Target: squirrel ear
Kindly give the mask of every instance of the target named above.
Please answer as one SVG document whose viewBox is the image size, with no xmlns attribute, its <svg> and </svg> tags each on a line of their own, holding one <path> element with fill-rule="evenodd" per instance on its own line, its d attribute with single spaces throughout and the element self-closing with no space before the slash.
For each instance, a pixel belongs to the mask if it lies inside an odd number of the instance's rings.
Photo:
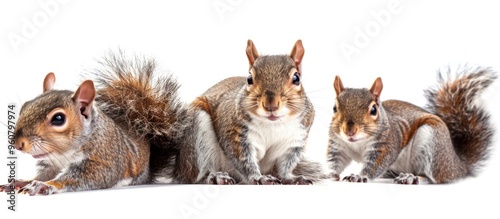
<svg viewBox="0 0 500 219">
<path fill-rule="evenodd" d="M 80 86 L 74 94 L 73 99 L 76 103 L 76 107 L 85 118 L 89 118 L 90 115 L 92 110 L 92 104 L 95 97 L 95 89 L 93 81 L 89 80 L 85 80 Z"/>
<path fill-rule="evenodd" d="M 378 77 L 373 84 L 370 90 L 370 92 L 376 97 L 377 103 L 380 96 L 383 86 L 382 81 L 380 77 Z"/>
<path fill-rule="evenodd" d="M 52 89 L 55 83 L 55 74 L 52 72 L 51 72 L 47 74 L 44 80 L 43 85 L 43 92 L 45 92 Z"/>
<path fill-rule="evenodd" d="M 246 52 L 250 65 L 250 66 L 254 66 L 253 65 L 255 61 L 258 57 L 259 56 L 255 46 L 253 43 L 253 41 L 249 39 L 247 42 L 247 45 Z"/>
<path fill-rule="evenodd" d="M 337 97 L 344 89 L 344 87 L 341 80 L 339 76 L 336 76 L 334 82 L 334 87 Z"/>
<path fill-rule="evenodd" d="M 300 68 L 300 65 L 305 52 L 301 39 L 297 40 L 290 54 L 290 56 L 294 61 L 297 67 Z M 299 71 L 300 73 L 300 69 L 298 69 Z"/>
</svg>

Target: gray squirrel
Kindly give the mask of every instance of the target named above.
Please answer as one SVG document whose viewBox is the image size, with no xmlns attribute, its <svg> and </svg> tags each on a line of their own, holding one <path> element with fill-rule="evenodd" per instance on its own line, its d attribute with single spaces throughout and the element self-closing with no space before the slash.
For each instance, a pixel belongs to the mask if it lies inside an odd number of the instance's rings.
<svg viewBox="0 0 500 219">
<path fill-rule="evenodd" d="M 341 179 L 339 175 L 352 160 L 362 163 L 362 169 L 360 173 L 345 176 L 342 180 L 352 182 L 364 182 L 381 177 L 394 178 L 395 183 L 402 184 L 418 184 L 422 178 L 431 183 L 449 183 L 465 177 L 476 175 L 478 169 L 488 156 L 488 152 L 492 145 L 494 130 L 489 114 L 484 107 L 478 104 L 479 95 L 497 79 L 497 74 L 492 69 L 480 67 L 476 68 L 463 67 L 459 69 L 455 76 L 448 71 L 447 77 L 440 72 L 437 86 L 426 90 L 426 97 L 429 102 L 425 109 L 404 101 L 394 100 L 382 101 L 381 96 L 383 86 L 381 78 L 377 78 L 370 89 L 362 88 L 345 88 L 339 76 L 335 77 L 334 86 L 337 98 L 333 109 L 334 113 L 330 128 L 330 135 L 328 149 L 328 163 L 337 181 Z"/>
<path fill-rule="evenodd" d="M 31 180 L 19 180 L 0 186 L 0 191 L 9 192 L 13 190 L 32 195 L 47 195 L 70 191 L 92 190 L 151 183 L 153 180 L 154 166 L 150 166 L 150 159 L 156 160 L 156 155 L 150 157 L 151 152 L 149 140 L 154 138 L 155 133 L 165 132 L 174 139 L 178 130 L 171 131 L 170 127 L 180 128 L 175 123 L 177 118 L 183 118 L 179 107 L 180 103 L 177 97 L 178 83 L 170 76 L 164 76 L 159 84 L 149 84 L 155 72 L 155 64 L 154 60 L 126 59 L 121 53 L 112 53 L 100 62 L 117 77 L 97 76 L 114 86 L 130 87 L 134 92 L 143 90 L 143 94 L 154 94 L 154 98 L 148 99 L 157 103 L 149 102 L 146 96 L 136 97 L 137 102 L 131 101 L 127 102 L 128 112 L 114 110 L 107 100 L 102 98 L 118 95 L 136 95 L 128 93 L 115 94 L 105 89 L 96 89 L 92 80 L 86 80 L 74 91 L 52 89 L 55 83 L 55 74 L 49 72 L 43 81 L 43 93 L 35 98 L 23 104 L 15 129 L 15 146 L 17 150 L 31 155 L 37 160 L 38 174 Z M 158 124 L 150 122 L 147 127 L 139 120 L 129 121 L 123 116 L 140 107 L 141 112 L 153 117 L 168 114 L 172 120 L 161 119 L 172 124 Z M 161 104 L 161 109 L 149 109 L 148 104 Z"/>
<path fill-rule="evenodd" d="M 303 73 L 301 66 L 304 50 L 301 39 L 297 41 L 289 55 L 272 55 L 260 56 L 253 42 L 248 40 L 246 52 L 249 63 L 249 73 L 247 77 L 234 77 L 223 80 L 210 88 L 192 103 L 194 114 L 194 145 L 193 152 L 197 155 L 185 157 L 197 158 L 190 161 L 195 164 L 197 175 L 187 181 L 201 182 L 206 177 L 206 181 L 217 184 L 236 183 L 265 184 L 312 184 L 312 179 L 305 178 L 304 174 L 296 175 L 292 172 L 300 162 L 310 162 L 303 159 L 309 130 L 314 118 L 313 106 L 306 94 L 301 80 Z"/>
<path fill-rule="evenodd" d="M 151 156 L 158 156 L 151 163 L 155 182 L 160 183 L 261 184 L 308 184 L 326 177 L 322 163 L 307 159 L 304 155 L 308 133 L 314 118 L 313 107 L 302 86 L 302 71 L 301 64 L 304 53 L 302 41 L 298 40 L 289 55 L 259 55 L 253 42 L 248 40 L 246 52 L 250 66 L 248 76 L 232 77 L 221 81 L 210 88 L 190 104 L 168 105 L 176 107 L 175 113 L 170 114 L 171 109 L 162 108 L 161 101 L 155 100 L 155 91 L 148 96 L 151 101 L 147 106 L 160 112 L 165 111 L 164 115 L 142 113 L 143 108 L 128 106 L 141 98 L 128 95 L 118 95 L 124 93 L 128 94 L 143 93 L 146 89 L 136 92 L 134 87 L 114 85 L 116 70 L 97 72 L 99 86 L 109 92 L 101 94 L 99 100 L 106 106 L 104 111 L 112 115 L 113 119 L 120 121 L 141 121 L 154 124 L 164 124 L 163 129 L 155 130 L 148 137 L 151 143 Z"/>
</svg>

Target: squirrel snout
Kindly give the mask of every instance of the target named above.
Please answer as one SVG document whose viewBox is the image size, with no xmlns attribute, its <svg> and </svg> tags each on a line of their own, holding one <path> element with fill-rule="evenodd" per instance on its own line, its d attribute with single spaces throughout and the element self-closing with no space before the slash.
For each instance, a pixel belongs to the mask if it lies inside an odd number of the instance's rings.
<svg viewBox="0 0 500 219">
<path fill-rule="evenodd" d="M 279 108 L 276 106 L 265 106 L 264 104 L 264 108 L 268 111 L 271 112 L 274 111 L 275 111 Z"/>
<path fill-rule="evenodd" d="M 29 139 L 25 137 L 19 137 L 18 139 L 17 137 L 15 144 L 15 148 L 20 151 L 29 151 L 31 147 L 31 144 Z"/>
<path fill-rule="evenodd" d="M 262 101 L 263 103 L 262 105 L 265 110 L 269 112 L 272 112 L 278 110 L 280 105 L 280 99 L 281 98 L 277 97 L 275 93 L 270 91 L 266 91 L 264 97 Z"/>
<path fill-rule="evenodd" d="M 346 135 L 348 135 L 350 137 L 354 136 L 356 134 L 357 130 L 357 128 L 355 124 L 352 120 L 349 120 L 346 125 L 346 129 L 345 131 Z"/>
</svg>

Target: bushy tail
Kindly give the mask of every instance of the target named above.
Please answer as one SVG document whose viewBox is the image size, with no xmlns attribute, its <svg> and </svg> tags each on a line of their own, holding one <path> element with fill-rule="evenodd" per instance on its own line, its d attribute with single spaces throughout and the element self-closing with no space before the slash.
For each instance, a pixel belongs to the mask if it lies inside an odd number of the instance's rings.
<svg viewBox="0 0 500 219">
<path fill-rule="evenodd" d="M 293 169 L 293 174 L 297 176 L 303 176 L 308 179 L 312 181 L 314 182 L 312 183 L 321 183 L 326 180 L 333 181 L 331 171 L 326 168 L 326 165 L 317 161 L 314 161 L 308 158 L 303 158 L 298 164 L 294 170 Z"/>
<path fill-rule="evenodd" d="M 137 55 L 128 56 L 121 51 L 111 52 L 98 61 L 98 66 L 90 71 L 94 78 L 97 89 L 97 94 L 96 101 L 103 112 L 109 116 L 119 125 L 124 129 L 137 136 L 146 138 L 151 143 L 156 146 L 166 148 L 176 144 L 182 138 L 182 134 L 187 124 L 186 106 L 180 100 L 177 93 L 180 86 L 172 76 L 158 70 L 156 62 L 153 58 L 142 57 Z"/>
<path fill-rule="evenodd" d="M 426 107 L 431 112 L 439 116 L 447 125 L 450 132 L 451 138 L 457 154 L 467 165 L 470 174 L 474 175 L 476 171 L 488 157 L 488 152 L 492 143 L 494 133 L 494 129 L 489 114 L 481 104 L 480 93 L 492 84 L 498 75 L 490 68 L 481 67 L 473 68 L 466 66 L 458 68 L 456 75 L 452 76 L 450 68 L 446 73 L 438 72 L 438 86 L 425 90 L 425 95 L 429 102 Z"/>
</svg>

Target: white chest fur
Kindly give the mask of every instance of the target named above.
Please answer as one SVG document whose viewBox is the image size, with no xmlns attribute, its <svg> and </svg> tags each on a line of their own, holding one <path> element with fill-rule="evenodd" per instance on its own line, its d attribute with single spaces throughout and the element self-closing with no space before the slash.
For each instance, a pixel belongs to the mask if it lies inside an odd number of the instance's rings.
<svg viewBox="0 0 500 219">
<path fill-rule="evenodd" d="M 267 121 L 260 118 L 253 118 L 252 123 L 249 124 L 249 128 L 248 137 L 250 144 L 253 149 L 262 174 L 265 174 L 271 171 L 277 160 L 281 157 L 285 157 L 290 148 L 299 147 L 305 147 L 305 138 L 307 133 L 299 118 L 289 118 L 285 120 L 277 121 Z"/>
<path fill-rule="evenodd" d="M 49 159 L 51 160 L 50 163 L 62 171 L 56 176 L 56 180 L 58 178 L 65 173 L 71 164 L 77 164 L 81 162 L 81 161 L 85 159 L 85 155 L 80 151 L 71 150 L 59 155 L 50 155 Z"/>
<path fill-rule="evenodd" d="M 372 147 L 373 143 L 375 143 L 374 139 L 372 137 L 354 142 L 349 142 L 338 136 L 337 138 L 337 142 L 339 142 L 339 147 L 341 147 L 341 149 L 346 155 L 346 156 L 351 158 L 355 161 L 359 163 L 363 163 L 365 161 L 364 158 L 366 154 Z"/>
</svg>

